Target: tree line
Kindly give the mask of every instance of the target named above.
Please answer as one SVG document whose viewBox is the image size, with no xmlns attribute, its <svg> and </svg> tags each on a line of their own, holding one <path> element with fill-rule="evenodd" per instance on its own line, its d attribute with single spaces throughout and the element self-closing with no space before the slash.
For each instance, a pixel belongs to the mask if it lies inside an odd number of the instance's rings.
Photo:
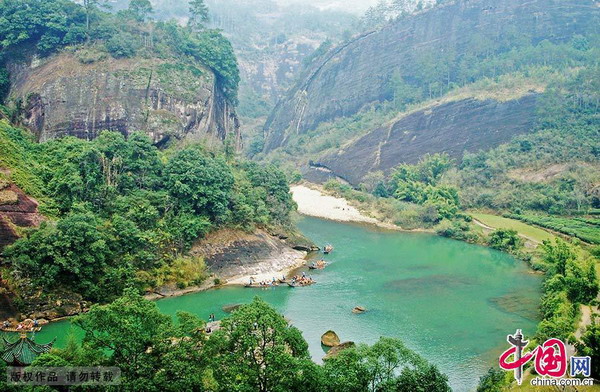
<svg viewBox="0 0 600 392">
<path fill-rule="evenodd" d="M 206 277 L 203 261 L 186 256 L 187 251 L 195 240 L 218 228 L 231 227 L 252 231 L 256 227 L 287 227 L 291 225 L 289 215 L 294 207 L 285 175 L 274 166 L 260 166 L 255 163 L 236 160 L 229 148 L 212 152 L 199 145 L 192 145 L 180 150 L 159 151 L 144 133 L 133 133 L 127 138 L 117 132 L 104 132 L 92 142 L 68 137 L 40 144 L 33 143 L 21 130 L 6 125 L 0 137 L 11 140 L 17 146 L 33 177 L 28 179 L 29 184 L 38 184 L 33 193 L 40 196 L 42 212 L 54 219 L 43 222 L 39 228 L 25 232 L 23 238 L 6 249 L 3 256 L 11 267 L 14 284 L 21 288 L 21 293 L 39 290 L 48 291 L 65 288 L 81 294 L 85 299 L 102 302 L 117 298 L 126 287 L 150 288 L 173 279 L 180 285 L 196 284 Z M 181 269 L 194 273 L 180 274 Z"/>
<path fill-rule="evenodd" d="M 24 47 L 42 56 L 47 56 L 69 47 L 78 49 L 80 61 L 86 63 L 101 60 L 107 55 L 117 58 L 140 56 L 173 57 L 182 62 L 198 61 L 209 67 L 215 72 L 219 86 L 228 100 L 237 104 L 237 92 L 240 79 L 237 61 L 230 42 L 217 30 L 207 28 L 209 15 L 207 7 L 203 0 L 193 0 L 189 2 L 189 20 L 186 26 L 179 25 L 176 21 L 156 22 L 152 20 L 153 8 L 149 0 L 130 0 L 127 8 L 116 12 L 108 12 L 110 5 L 106 0 L 85 0 L 81 5 L 68 0 L 8 0 L 0 3 L 0 17 L 3 21 L 0 28 L 0 91 L 2 100 L 7 95 L 10 81 L 4 64 L 25 55 Z"/>
</svg>

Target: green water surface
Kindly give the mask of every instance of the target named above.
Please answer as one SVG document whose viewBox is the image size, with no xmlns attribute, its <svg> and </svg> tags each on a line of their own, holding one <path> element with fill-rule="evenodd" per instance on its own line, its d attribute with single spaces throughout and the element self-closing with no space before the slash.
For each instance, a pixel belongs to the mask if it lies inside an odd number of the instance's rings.
<svg viewBox="0 0 600 392">
<path fill-rule="evenodd" d="M 302 331 L 314 360 L 320 362 L 324 352 L 320 344 L 320 335 L 330 329 L 335 330 L 343 341 L 350 340 L 359 343 L 374 343 L 381 335 L 401 338 L 407 345 L 435 364 L 448 375 L 454 391 L 473 390 L 479 378 L 490 366 L 497 366 L 497 355 L 506 348 L 506 335 L 520 328 L 527 336 L 534 332 L 537 321 L 541 278 L 529 272 L 525 264 L 501 252 L 432 235 L 392 232 L 364 226 L 339 223 L 312 218 L 303 218 L 299 223 L 300 230 L 319 245 L 330 243 L 336 248 L 333 253 L 324 257 L 331 264 L 323 271 L 309 272 L 318 283 L 310 287 L 298 288 L 280 287 L 265 289 L 229 287 L 157 301 L 159 308 L 172 316 L 179 310 L 193 312 L 206 319 L 213 312 L 220 318 L 227 315 L 220 309 L 225 305 L 249 302 L 254 295 L 259 295 L 279 310 Z M 70 330 L 70 323 L 66 321 L 48 325 L 35 337 L 40 343 L 57 336 L 57 346 L 63 345 Z M 359 304 L 369 310 L 363 314 L 352 314 L 351 309 Z"/>
</svg>

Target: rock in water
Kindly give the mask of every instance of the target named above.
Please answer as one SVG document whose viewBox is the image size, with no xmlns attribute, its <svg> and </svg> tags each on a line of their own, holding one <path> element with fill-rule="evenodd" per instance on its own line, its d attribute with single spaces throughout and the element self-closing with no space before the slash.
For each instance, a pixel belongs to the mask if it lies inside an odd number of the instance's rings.
<svg viewBox="0 0 600 392">
<path fill-rule="evenodd" d="M 224 305 L 222 308 L 223 311 L 227 313 L 231 313 L 237 310 L 241 306 L 244 304 L 232 304 L 230 305 Z"/>
<path fill-rule="evenodd" d="M 354 313 L 357 314 L 366 312 L 366 308 L 365 308 L 361 306 L 357 306 L 352 309 L 353 314 Z"/>
<path fill-rule="evenodd" d="M 321 343 L 325 346 L 330 347 L 334 347 L 340 344 L 340 340 L 338 336 L 334 331 L 330 330 L 326 332 L 321 336 Z"/>
<path fill-rule="evenodd" d="M 351 341 L 348 341 L 331 348 L 327 353 L 323 359 L 326 360 L 336 356 L 337 355 L 342 351 L 355 346 L 355 343 Z"/>
</svg>

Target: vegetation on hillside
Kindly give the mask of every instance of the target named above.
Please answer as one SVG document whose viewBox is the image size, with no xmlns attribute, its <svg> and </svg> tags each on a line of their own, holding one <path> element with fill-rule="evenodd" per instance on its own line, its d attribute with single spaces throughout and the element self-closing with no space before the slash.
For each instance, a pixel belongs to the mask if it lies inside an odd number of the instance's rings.
<svg viewBox="0 0 600 392">
<path fill-rule="evenodd" d="M 230 43 L 218 30 L 206 29 L 201 22 L 182 27 L 173 21 L 163 22 L 154 22 L 150 19 L 152 15 L 152 6 L 148 0 L 131 0 L 127 9 L 114 13 L 110 13 L 103 10 L 108 2 L 101 0 L 89 0 L 80 5 L 68 0 L 8 0 L 0 3 L 0 17 L 3 21 L 0 30 L 0 95 L 7 90 L 6 70 L 2 66 L 7 62 L 26 55 L 23 49 L 33 47 L 40 56 L 48 56 L 67 47 L 74 47 L 80 50 L 79 57 L 82 62 L 87 63 L 101 60 L 109 55 L 115 58 L 124 58 L 138 56 L 148 57 L 175 58 L 181 62 L 198 61 L 211 69 L 215 72 L 219 86 L 228 100 L 236 104 L 238 85 L 240 80 L 236 57 Z M 191 15 L 201 11 L 191 7 Z"/>
<path fill-rule="evenodd" d="M 265 302 L 256 297 L 252 303 L 243 306 L 221 322 L 220 328 L 207 335 L 203 321 L 188 312 L 178 312 L 177 323 L 159 311 L 155 303 L 145 300 L 132 290 L 128 290 L 123 297 L 108 305 L 92 307 L 88 313 L 77 317 L 74 323 L 86 332 L 81 346 L 73 339 L 64 349 L 56 349 L 37 358 L 33 366 L 117 366 L 121 368 L 122 376 L 119 391 L 255 391 L 376 392 L 408 391 L 449 392 L 448 379 L 435 367 L 396 339 L 382 338 L 372 346 L 360 345 L 346 349 L 320 366 L 310 360 L 308 345 L 301 333 Z M 0 388 L 6 391 L 13 390 L 1 379 Z"/>
<path fill-rule="evenodd" d="M 23 130 L 12 127 L 3 121 L 0 125 L 0 148 L 5 145 L 2 166 L 11 170 L 11 180 L 42 197 L 42 211 L 56 219 L 43 223 L 39 229 L 29 231 L 26 236 L 4 251 L 14 285 L 21 286 L 21 291 L 36 289 L 49 291 L 62 287 L 67 287 L 93 301 L 107 301 L 120 295 L 125 287 L 133 285 L 140 288 L 155 287 L 170 281 L 183 285 L 196 284 L 206 277 L 203 260 L 186 257 L 186 252 L 194 241 L 216 228 L 233 227 L 250 231 L 257 227 L 281 227 L 290 225 L 289 214 L 293 207 L 286 178 L 276 167 L 262 167 L 255 163 L 238 161 L 225 152 L 211 152 L 198 145 L 192 145 L 177 151 L 160 152 L 144 133 L 133 133 L 126 140 L 120 133 L 104 132 L 95 140 L 89 141 L 68 137 L 40 144 L 30 141 Z"/>
</svg>

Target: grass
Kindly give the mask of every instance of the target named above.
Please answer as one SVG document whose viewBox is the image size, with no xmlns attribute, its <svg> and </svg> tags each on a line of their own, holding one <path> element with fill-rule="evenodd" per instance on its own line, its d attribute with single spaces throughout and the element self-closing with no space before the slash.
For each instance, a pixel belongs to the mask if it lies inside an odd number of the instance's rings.
<svg viewBox="0 0 600 392">
<path fill-rule="evenodd" d="M 552 240 L 556 237 L 554 235 L 542 229 L 527 224 L 517 220 L 494 215 L 476 212 L 477 213 L 470 213 L 471 216 L 482 223 L 496 229 L 500 228 L 516 230 L 521 235 L 537 242 L 541 242 L 544 240 Z"/>
</svg>

